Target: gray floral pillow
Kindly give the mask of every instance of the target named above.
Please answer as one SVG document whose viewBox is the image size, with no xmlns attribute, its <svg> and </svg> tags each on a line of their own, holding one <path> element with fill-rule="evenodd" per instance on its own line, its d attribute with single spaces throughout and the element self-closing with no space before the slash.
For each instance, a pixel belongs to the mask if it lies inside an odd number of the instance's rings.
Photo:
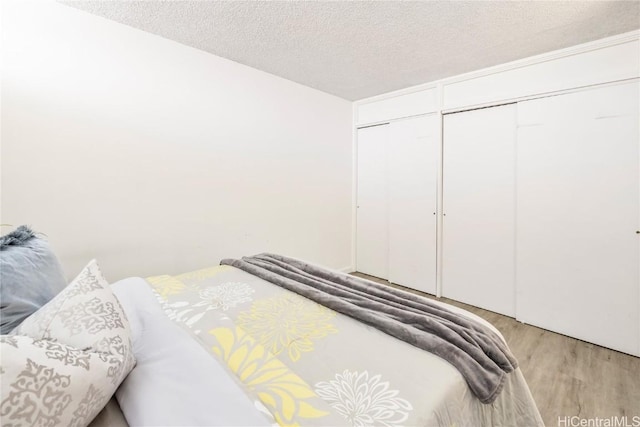
<svg viewBox="0 0 640 427">
<path fill-rule="evenodd" d="M 135 364 L 128 320 L 119 302 L 112 292 L 95 260 L 90 262 L 75 280 L 52 300 L 28 318 L 10 335 L 0 336 L 0 381 L 2 385 L 0 407 L 0 417 L 3 426 L 33 425 L 44 426 L 87 426 L 106 404 Z"/>
</svg>

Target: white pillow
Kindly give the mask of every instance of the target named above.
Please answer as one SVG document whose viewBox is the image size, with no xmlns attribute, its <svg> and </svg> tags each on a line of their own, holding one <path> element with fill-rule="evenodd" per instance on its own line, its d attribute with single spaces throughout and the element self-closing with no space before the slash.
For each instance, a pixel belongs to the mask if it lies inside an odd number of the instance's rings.
<svg viewBox="0 0 640 427">
<path fill-rule="evenodd" d="M 0 337 L 1 364 L 0 379 L 2 383 L 0 411 L 3 426 L 33 425 L 50 426 L 60 425 L 75 426 L 87 426 L 107 403 L 119 385 L 135 364 L 133 354 L 129 324 L 123 309 L 103 277 L 94 259 L 85 268 L 76 279 L 52 300 L 29 317 L 9 335 Z"/>
</svg>

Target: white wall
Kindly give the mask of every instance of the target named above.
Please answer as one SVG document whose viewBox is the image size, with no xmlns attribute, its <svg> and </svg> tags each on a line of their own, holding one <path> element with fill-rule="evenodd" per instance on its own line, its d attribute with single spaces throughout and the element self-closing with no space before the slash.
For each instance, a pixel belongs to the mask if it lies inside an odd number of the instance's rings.
<svg viewBox="0 0 640 427">
<path fill-rule="evenodd" d="M 1 159 L 1 222 L 16 225 L 26 223 L 47 234 L 70 278 L 91 258 L 97 258 L 110 281 L 127 276 L 178 273 L 217 264 L 221 258 L 271 251 L 304 258 L 336 268 L 345 268 L 351 264 L 352 104 L 347 101 L 129 27 L 57 3 L 22 0 L 2 0 L 3 39 Z"/>
</svg>

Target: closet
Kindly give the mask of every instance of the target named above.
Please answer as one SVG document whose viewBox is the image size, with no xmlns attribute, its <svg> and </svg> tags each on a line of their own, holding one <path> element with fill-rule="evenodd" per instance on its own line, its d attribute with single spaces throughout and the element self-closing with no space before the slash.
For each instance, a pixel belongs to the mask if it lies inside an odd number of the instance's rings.
<svg viewBox="0 0 640 427">
<path fill-rule="evenodd" d="M 357 240 L 356 244 L 357 254 L 357 271 L 377 277 L 388 278 L 388 248 L 389 244 L 388 219 L 388 192 L 387 178 L 388 174 L 387 157 L 389 123 L 358 129 L 357 162 Z"/>
<path fill-rule="evenodd" d="M 505 105 L 443 115 L 444 146 L 443 155 L 443 257 L 442 290 L 443 296 L 510 316 L 515 316 L 515 162 L 516 140 L 516 104 Z"/>
<path fill-rule="evenodd" d="M 602 87 L 518 103 L 517 162 L 517 264 L 517 318 L 521 321 L 628 353 L 640 355 L 640 233 L 640 209 L 639 84 L 635 82 Z"/>
<path fill-rule="evenodd" d="M 437 181 L 439 158 L 439 117 L 433 114 L 397 120 L 389 123 L 357 129 L 357 239 L 356 256 L 357 270 L 402 285 L 434 294 L 436 290 L 436 222 Z"/>
<path fill-rule="evenodd" d="M 357 151 L 356 270 L 396 283 L 516 318 L 520 321 L 640 357 L 640 56 L 640 33 L 636 32 L 459 76 L 356 103 Z"/>
<path fill-rule="evenodd" d="M 510 104 L 443 115 L 443 245 L 442 294 L 447 297 L 510 316 L 527 323 L 632 354 L 640 354 L 640 234 L 640 173 L 639 84 L 635 82 L 599 87 Z"/>
</svg>

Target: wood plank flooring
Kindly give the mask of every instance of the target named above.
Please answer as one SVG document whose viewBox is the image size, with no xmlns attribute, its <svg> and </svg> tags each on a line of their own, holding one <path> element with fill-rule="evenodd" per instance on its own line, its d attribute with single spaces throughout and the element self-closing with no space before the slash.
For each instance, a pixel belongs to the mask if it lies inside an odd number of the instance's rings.
<svg viewBox="0 0 640 427">
<path fill-rule="evenodd" d="M 635 357 L 519 322 L 512 318 L 445 298 L 439 300 L 467 310 L 487 320 L 500 330 L 518 361 L 547 427 L 569 427 L 573 425 L 613 425 L 617 424 L 605 424 L 606 418 L 626 416 L 627 426 L 640 426 L 640 358 Z M 386 281 L 359 273 L 353 273 L 354 275 L 386 284 Z M 435 300 L 435 296 L 391 284 Z M 600 424 L 587 424 L 588 419 L 601 418 Z M 575 416 L 580 418 L 571 420 Z"/>
</svg>

